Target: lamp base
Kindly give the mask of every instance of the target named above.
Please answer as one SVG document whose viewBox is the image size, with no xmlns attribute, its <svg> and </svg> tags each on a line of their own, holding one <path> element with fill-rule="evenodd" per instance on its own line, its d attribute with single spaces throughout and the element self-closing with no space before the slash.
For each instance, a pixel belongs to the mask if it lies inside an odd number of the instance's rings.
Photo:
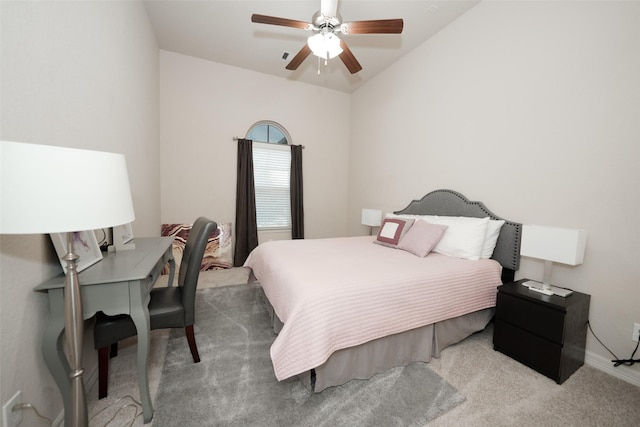
<svg viewBox="0 0 640 427">
<path fill-rule="evenodd" d="M 81 292 L 77 269 L 77 263 L 79 256 L 75 253 L 72 232 L 67 232 L 67 254 L 63 257 L 67 266 L 65 278 L 64 297 L 64 318 L 65 336 L 67 347 L 67 355 L 69 366 L 71 412 L 69 416 L 71 427 L 88 427 L 86 395 L 84 387 L 82 361 L 84 328 L 83 309 Z"/>
<path fill-rule="evenodd" d="M 108 252 L 120 251 L 131 250 L 135 249 L 135 244 L 131 242 L 132 236 L 129 230 L 129 234 L 124 226 L 117 226 L 112 228 L 112 237 L 113 245 L 108 246 Z"/>
<path fill-rule="evenodd" d="M 529 290 L 533 291 L 547 295 L 556 295 L 562 297 L 566 297 L 574 293 L 573 291 L 568 289 L 541 283 L 531 280 L 521 283 L 525 286 L 529 288 Z"/>
<path fill-rule="evenodd" d="M 108 252 L 124 251 L 129 250 L 134 250 L 136 247 L 134 243 L 130 243 L 124 244 L 120 243 L 122 244 L 116 244 L 108 246 Z"/>
<path fill-rule="evenodd" d="M 553 291 L 544 289 L 543 288 L 539 288 L 532 286 L 528 288 L 530 289 L 529 290 L 543 294 L 549 296 L 554 295 Z"/>
</svg>

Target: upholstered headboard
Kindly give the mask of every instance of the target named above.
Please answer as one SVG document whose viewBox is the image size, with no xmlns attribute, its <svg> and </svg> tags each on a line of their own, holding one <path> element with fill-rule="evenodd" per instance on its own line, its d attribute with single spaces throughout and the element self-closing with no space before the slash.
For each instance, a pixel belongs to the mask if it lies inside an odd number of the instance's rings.
<svg viewBox="0 0 640 427">
<path fill-rule="evenodd" d="M 398 214 L 456 216 L 478 217 L 482 218 L 487 217 L 496 220 L 505 220 L 505 223 L 501 229 L 500 234 L 492 258 L 497 261 L 503 266 L 502 281 L 506 283 L 514 280 L 515 272 L 519 267 L 522 224 L 509 221 L 494 214 L 481 202 L 468 200 L 465 196 L 453 190 L 442 189 L 433 191 L 427 194 L 421 200 L 413 200 L 406 208 L 393 213 Z"/>
</svg>

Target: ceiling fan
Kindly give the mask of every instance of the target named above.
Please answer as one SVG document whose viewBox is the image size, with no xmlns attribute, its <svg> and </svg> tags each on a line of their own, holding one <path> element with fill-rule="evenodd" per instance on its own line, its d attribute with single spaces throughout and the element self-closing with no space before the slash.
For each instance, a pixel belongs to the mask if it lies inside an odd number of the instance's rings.
<svg viewBox="0 0 640 427">
<path fill-rule="evenodd" d="M 287 65 L 285 69 L 296 70 L 307 57 L 312 53 L 320 58 L 327 60 L 339 56 L 349 71 L 354 74 L 360 71 L 362 67 L 344 41 L 337 36 L 338 33 L 347 34 L 401 34 L 403 29 L 403 19 L 389 19 L 343 22 L 341 17 L 337 12 L 338 0 L 321 0 L 321 9 L 314 14 L 310 23 L 302 21 L 256 14 L 251 17 L 251 22 L 297 28 L 314 32 L 303 47 Z"/>
</svg>

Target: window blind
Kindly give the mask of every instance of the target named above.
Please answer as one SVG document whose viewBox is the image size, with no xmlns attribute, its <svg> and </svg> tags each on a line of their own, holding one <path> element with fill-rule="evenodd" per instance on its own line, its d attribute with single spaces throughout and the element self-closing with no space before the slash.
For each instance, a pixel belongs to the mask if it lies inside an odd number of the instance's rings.
<svg viewBox="0 0 640 427">
<path fill-rule="evenodd" d="M 253 151 L 254 179 L 255 189 L 257 223 L 258 229 L 291 229 L 290 189 L 290 172 L 291 154 L 289 145 L 263 144 L 253 144 Z"/>
</svg>

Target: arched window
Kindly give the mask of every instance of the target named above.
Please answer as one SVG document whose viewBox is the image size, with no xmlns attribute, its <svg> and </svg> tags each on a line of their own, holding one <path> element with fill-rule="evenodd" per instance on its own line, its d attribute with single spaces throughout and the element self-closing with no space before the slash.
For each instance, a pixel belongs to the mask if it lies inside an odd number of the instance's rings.
<svg viewBox="0 0 640 427">
<path fill-rule="evenodd" d="M 291 230 L 290 179 L 291 151 L 289 146 L 291 139 L 287 131 L 278 123 L 270 121 L 260 121 L 251 126 L 246 138 L 258 143 L 253 145 L 253 159 L 257 225 L 259 230 Z"/>
<path fill-rule="evenodd" d="M 278 123 L 271 121 L 259 121 L 251 126 L 247 134 L 246 138 L 254 141 L 277 144 L 285 144 L 283 145 L 291 144 L 291 138 L 286 130 Z"/>
</svg>

